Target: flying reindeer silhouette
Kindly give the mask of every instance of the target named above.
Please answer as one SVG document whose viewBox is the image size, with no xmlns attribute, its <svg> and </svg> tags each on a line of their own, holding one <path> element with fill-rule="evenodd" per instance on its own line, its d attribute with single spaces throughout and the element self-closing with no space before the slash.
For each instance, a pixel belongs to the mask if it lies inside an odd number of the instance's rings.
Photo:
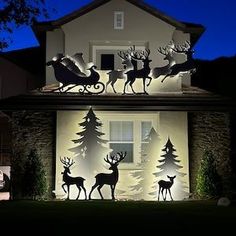
<svg viewBox="0 0 236 236">
<path fill-rule="evenodd" d="M 175 76 L 179 73 L 189 72 L 192 73 L 196 71 L 193 58 L 192 58 L 194 51 L 191 47 L 190 43 L 191 42 L 187 41 L 181 46 L 175 46 L 173 49 L 173 51 L 177 53 L 181 53 L 185 54 L 187 58 L 185 62 L 181 63 L 175 64 L 170 68 L 170 72 L 167 74 L 165 76 L 162 80 L 161 82 L 165 82 L 164 81 L 167 77 L 171 77 Z"/>
<path fill-rule="evenodd" d="M 125 158 L 127 153 L 125 151 L 124 155 L 123 152 L 119 152 L 115 155 L 117 156 L 112 155 L 111 154 L 109 158 L 107 154 L 106 160 L 104 157 L 105 162 L 109 163 L 110 165 L 109 171 L 110 170 L 112 170 L 112 173 L 100 173 L 95 176 L 96 180 L 95 184 L 93 185 L 91 190 L 89 194 L 89 199 L 91 199 L 91 195 L 94 189 L 97 187 L 97 189 L 102 200 L 103 198 L 101 191 L 101 188 L 105 185 L 110 185 L 111 191 L 112 200 L 115 200 L 115 188 L 119 178 L 118 164 Z"/>
<path fill-rule="evenodd" d="M 158 197 L 158 202 L 160 198 L 160 194 L 161 192 L 164 201 L 166 201 L 167 193 L 168 190 L 171 199 L 173 202 L 173 200 L 170 189 L 172 186 L 174 182 L 174 178 L 175 180 L 176 176 L 171 177 L 167 175 L 167 176 L 170 180 L 171 181 L 166 181 L 162 180 L 158 181 L 159 188 Z M 164 194 L 164 189 L 165 191 L 165 197 Z"/>
<path fill-rule="evenodd" d="M 175 60 L 173 56 L 173 51 L 174 45 L 172 41 L 165 47 L 160 47 L 156 50 L 161 54 L 165 56 L 164 57 L 163 59 L 168 61 L 168 64 L 166 66 L 160 67 L 156 67 L 151 70 L 152 74 L 152 76 L 154 79 L 158 78 L 162 75 L 166 75 L 170 73 L 171 71 L 171 67 L 175 64 Z"/>
<path fill-rule="evenodd" d="M 67 157 L 62 158 L 64 159 L 60 158 L 61 163 L 64 165 L 64 171 L 60 173 L 63 175 L 63 179 L 64 183 L 63 182 L 62 187 L 65 193 L 67 193 L 67 198 L 69 201 L 70 193 L 70 185 L 76 185 L 79 191 L 77 196 L 76 200 L 78 200 L 80 195 L 81 189 L 82 188 L 84 192 L 85 198 L 86 199 L 87 199 L 86 190 L 84 186 L 84 181 L 85 179 L 81 177 L 72 177 L 68 174 L 71 174 L 70 169 L 70 168 L 75 162 L 71 159 Z M 67 190 L 66 192 L 65 186 L 67 186 Z"/>
</svg>

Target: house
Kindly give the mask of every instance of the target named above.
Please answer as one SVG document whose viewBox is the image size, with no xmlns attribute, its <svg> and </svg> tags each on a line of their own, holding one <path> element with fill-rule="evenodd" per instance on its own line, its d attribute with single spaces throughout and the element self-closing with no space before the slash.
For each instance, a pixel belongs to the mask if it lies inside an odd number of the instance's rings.
<svg viewBox="0 0 236 236">
<path fill-rule="evenodd" d="M 161 186 L 165 189 L 171 189 L 172 196 L 167 195 L 167 199 L 181 200 L 187 198 L 195 192 L 197 171 L 205 149 L 213 151 L 216 157 L 217 168 L 225 183 L 231 175 L 230 160 L 230 111 L 235 109 L 232 101 L 191 86 L 191 75 L 194 71 L 191 57 L 193 45 L 198 41 L 204 31 L 204 27 L 197 24 L 179 22 L 141 1 L 129 0 L 97 0 L 66 16 L 54 21 L 35 24 L 34 30 L 40 41 L 45 47 L 46 59 L 45 64 L 54 66 L 46 68 L 46 82 L 42 90 L 0 101 L 0 110 L 11 111 L 12 127 L 13 165 L 20 157 L 23 163 L 30 149 L 36 148 L 44 163 L 47 175 L 48 198 L 53 191 L 55 198 L 83 199 L 87 196 L 93 198 L 108 198 L 115 197 L 121 200 L 158 200 L 158 180 L 169 181 L 167 185 Z M 115 80 L 109 76 L 113 73 L 122 72 L 124 77 Z M 81 177 L 80 182 L 76 182 L 70 177 Z M 95 179 L 97 173 L 110 173 L 110 175 L 101 175 Z M 66 188 L 71 185 L 70 194 L 66 193 Z M 86 190 L 87 194 L 83 191 L 79 197 L 81 188 Z M 226 183 L 224 188 L 225 192 L 229 187 Z M 126 64 L 125 60 L 129 60 L 130 67 Z M 114 190 L 117 178 L 119 172 L 119 179 Z M 92 191 L 97 186 L 99 191 Z"/>
</svg>

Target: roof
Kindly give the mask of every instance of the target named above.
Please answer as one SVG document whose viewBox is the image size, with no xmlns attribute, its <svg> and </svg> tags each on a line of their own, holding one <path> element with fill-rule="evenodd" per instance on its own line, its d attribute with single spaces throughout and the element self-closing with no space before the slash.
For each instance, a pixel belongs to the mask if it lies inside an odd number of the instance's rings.
<svg viewBox="0 0 236 236">
<path fill-rule="evenodd" d="M 22 95 L 1 100 L 0 101 L 0 110 L 6 111 L 21 110 L 45 111 L 68 110 L 81 110 L 86 109 L 90 106 L 96 106 L 96 109 L 105 110 L 131 110 L 154 111 L 152 110 L 161 111 L 222 111 L 227 112 L 236 110 L 236 104 L 235 100 L 217 95 L 212 94 L 203 90 L 199 90 L 198 88 L 189 88 L 182 93 L 159 94 L 154 96 L 152 95 L 128 95 L 124 96 L 118 95 L 81 95 L 69 93 L 62 94 L 60 93 L 48 93 L 34 92 L 26 95 Z"/>
<path fill-rule="evenodd" d="M 205 30 L 205 29 L 202 25 L 177 21 L 177 20 L 165 14 L 152 6 L 148 5 L 148 4 L 141 0 L 126 0 L 126 1 L 156 17 L 173 26 L 182 31 L 187 32 L 192 34 L 192 39 L 193 43 L 197 41 L 200 36 Z M 113 0 L 95 0 L 90 3 L 63 17 L 53 21 L 44 22 L 38 23 L 34 26 L 34 30 L 39 31 L 49 31 L 59 27 L 95 9 Z"/>
</svg>

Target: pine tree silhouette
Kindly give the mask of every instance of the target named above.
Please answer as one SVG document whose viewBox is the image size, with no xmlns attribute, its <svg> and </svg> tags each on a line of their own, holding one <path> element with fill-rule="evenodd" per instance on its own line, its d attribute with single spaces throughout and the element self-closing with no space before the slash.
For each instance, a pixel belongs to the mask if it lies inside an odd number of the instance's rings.
<svg viewBox="0 0 236 236">
<path fill-rule="evenodd" d="M 104 140 L 100 137 L 104 135 L 104 133 L 99 130 L 102 125 L 100 121 L 96 116 L 91 107 L 90 109 L 86 116 L 83 118 L 84 120 L 83 122 L 79 123 L 79 125 L 83 130 L 77 133 L 76 133 L 79 137 L 78 139 L 72 140 L 73 143 L 78 145 L 74 147 L 68 150 L 72 152 L 76 155 L 74 156 L 77 157 L 85 159 L 88 164 L 89 162 L 89 166 L 96 169 L 97 165 L 102 162 L 104 156 L 103 152 L 104 153 L 107 149 L 102 145 L 107 143 L 107 140 Z"/>
<path fill-rule="evenodd" d="M 188 194 L 185 189 L 187 188 L 184 181 L 180 179 L 186 175 L 187 174 L 179 172 L 179 170 L 184 167 L 180 165 L 179 166 L 180 160 L 176 160 L 178 156 L 173 153 L 177 151 L 176 150 L 170 139 L 171 138 L 168 138 L 167 142 L 162 150 L 163 153 L 164 151 L 164 154 L 160 156 L 164 159 L 158 160 L 158 162 L 162 164 L 155 166 L 161 171 L 153 173 L 156 178 L 156 180 L 153 185 L 154 191 L 150 193 L 151 195 L 156 196 L 157 196 L 158 186 L 158 184 L 157 184 L 160 179 L 167 180 L 167 175 L 172 176 L 176 175 L 176 178 L 173 186 L 172 187 L 172 194 L 174 199 L 181 199 L 186 198 Z"/>
<path fill-rule="evenodd" d="M 133 171 L 132 170 L 130 174 L 135 180 L 135 185 L 130 186 L 130 189 L 132 193 L 133 198 L 138 200 L 143 199 L 148 200 L 150 197 L 148 193 L 152 190 L 151 189 L 150 180 L 154 178 L 152 174 L 155 169 L 156 155 L 158 148 L 160 139 L 158 134 L 154 128 L 152 127 L 150 131 L 143 141 L 147 142 L 141 149 L 141 161 L 137 166 L 138 170 Z"/>
</svg>

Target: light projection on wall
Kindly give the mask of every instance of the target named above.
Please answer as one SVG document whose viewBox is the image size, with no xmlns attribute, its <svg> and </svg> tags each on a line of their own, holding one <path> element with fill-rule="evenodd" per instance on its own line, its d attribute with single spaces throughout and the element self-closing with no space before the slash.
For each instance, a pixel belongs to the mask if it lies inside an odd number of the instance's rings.
<svg viewBox="0 0 236 236">
<path fill-rule="evenodd" d="M 0 166 L 0 200 L 9 200 L 10 198 L 10 166 Z"/>
<path fill-rule="evenodd" d="M 150 62 L 154 63 L 150 58 L 151 51 L 149 49 L 141 50 L 136 50 L 135 46 L 128 48 L 127 51 L 119 51 L 117 54 L 122 61 L 123 68 L 116 70 L 106 71 L 104 75 L 103 70 L 98 71 L 96 65 L 93 63 L 85 63 L 83 58 L 82 53 L 77 53 L 72 56 L 66 56 L 62 54 L 57 54 L 52 60 L 47 62 L 47 66 L 51 66 L 53 67 L 56 80 L 61 83 L 61 87 L 48 91 L 51 92 L 67 92 L 72 91 L 79 94 L 100 94 L 105 92 L 108 93 L 109 84 L 115 94 L 118 90 L 114 88 L 118 80 L 123 80 L 123 89 L 118 91 L 124 95 L 127 94 L 148 94 L 147 90 L 150 86 L 154 78 L 159 80 L 162 76 L 161 82 L 163 83 L 167 78 L 180 78 L 176 75 L 180 75 L 184 73 L 192 73 L 196 71 L 192 57 L 194 51 L 192 49 L 189 41 L 187 41 L 181 45 L 176 45 L 171 41 L 166 47 L 158 47 L 157 51 L 165 57 L 163 59 L 169 61 L 166 66 L 150 68 Z M 187 60 L 179 64 L 175 60 L 175 54 L 184 54 Z M 137 91 L 133 86 L 138 83 L 138 79 L 141 79 L 142 83 L 142 91 Z"/>
<path fill-rule="evenodd" d="M 158 200 L 158 196 L 159 186 L 163 191 L 162 197 L 159 196 L 159 200 L 180 200 L 188 196 L 188 154 L 186 113 L 182 112 L 171 114 L 174 112 L 151 112 L 137 111 L 133 112 L 115 111 L 95 111 L 91 107 L 88 111 L 58 111 L 57 118 L 57 137 L 56 186 L 55 193 L 57 198 L 64 199 L 85 199 L 88 192 L 88 199 L 149 200 Z M 182 158 L 177 159 L 176 150 L 171 140 L 173 140 L 179 148 L 178 153 Z M 168 138 L 167 143 L 165 140 L 168 133 L 173 138 Z M 174 180 L 169 180 L 167 176 L 171 177 L 176 176 Z M 171 119 L 177 115 L 180 119 Z M 167 183 L 163 185 L 159 183 Z"/>
<path fill-rule="evenodd" d="M 184 167 L 180 165 L 179 166 L 180 160 L 177 159 L 178 156 L 175 154 L 176 150 L 169 137 L 164 147 L 161 151 L 165 153 L 161 155 L 162 159 L 157 161 L 161 164 L 157 166 L 156 166 L 158 170 L 154 173 L 153 173 L 156 178 L 156 179 L 163 178 L 169 178 L 171 184 L 165 184 L 162 179 L 161 182 L 158 182 L 159 186 L 159 192 L 161 187 L 162 190 L 167 190 L 169 191 L 171 186 L 172 186 L 174 178 L 170 177 L 170 178 L 167 176 L 176 176 L 175 184 L 172 188 L 175 193 L 175 195 L 178 199 L 182 199 L 186 198 L 189 194 L 184 190 L 186 190 L 186 186 L 183 180 L 182 179 L 186 174 L 179 171 Z M 157 191 L 154 191 L 152 194 L 156 195 Z M 166 201 L 166 193 L 164 198 L 163 196 L 164 201 L 165 199 Z M 170 197 L 172 201 L 172 197 L 170 193 Z"/>
</svg>

